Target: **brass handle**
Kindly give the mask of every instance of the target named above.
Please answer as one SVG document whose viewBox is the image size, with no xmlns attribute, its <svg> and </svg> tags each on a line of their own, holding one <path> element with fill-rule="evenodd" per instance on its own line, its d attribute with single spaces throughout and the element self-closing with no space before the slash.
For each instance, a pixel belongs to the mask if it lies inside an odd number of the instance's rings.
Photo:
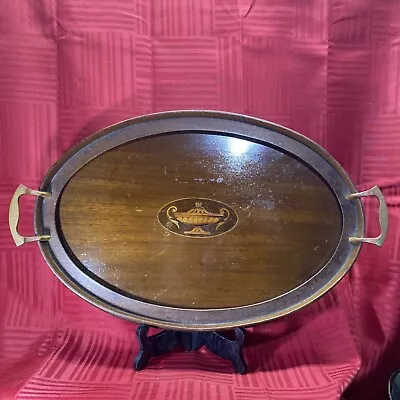
<svg viewBox="0 0 400 400">
<path fill-rule="evenodd" d="M 374 196 L 378 199 L 379 203 L 379 220 L 381 232 L 380 235 L 374 238 L 354 237 L 350 237 L 349 241 L 356 244 L 361 243 L 368 243 L 373 244 L 377 246 L 382 246 L 385 240 L 388 228 L 388 212 L 386 203 L 383 195 L 381 191 L 378 187 L 379 186 L 375 186 L 368 190 L 362 192 L 349 194 L 346 198 L 350 200 L 356 198 L 370 196 Z"/>
<path fill-rule="evenodd" d="M 25 186 L 20 184 L 16 190 L 11 200 L 9 210 L 9 225 L 11 234 L 17 247 L 25 243 L 36 241 L 48 241 L 51 237 L 48 235 L 33 236 L 29 237 L 22 236 L 18 233 L 17 229 L 19 218 L 19 197 L 22 195 L 27 194 L 44 197 L 50 197 L 52 193 L 38 191 L 30 189 Z"/>
</svg>

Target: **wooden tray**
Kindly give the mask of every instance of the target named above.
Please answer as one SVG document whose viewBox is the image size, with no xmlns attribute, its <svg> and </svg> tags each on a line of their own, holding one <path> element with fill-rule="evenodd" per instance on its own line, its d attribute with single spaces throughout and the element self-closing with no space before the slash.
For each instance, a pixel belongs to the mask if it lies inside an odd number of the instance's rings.
<svg viewBox="0 0 400 400">
<path fill-rule="evenodd" d="M 125 121 L 100 131 L 69 151 L 48 173 L 38 192 L 19 185 L 10 205 L 10 227 L 16 245 L 37 240 L 44 258 L 57 277 L 82 298 L 96 306 L 119 317 L 160 327 L 184 330 L 211 330 L 250 325 L 282 316 L 303 307 L 325 293 L 342 278 L 354 262 L 364 241 L 381 246 L 387 231 L 387 207 L 378 187 L 358 193 L 345 171 L 324 149 L 298 133 L 273 123 L 240 115 L 206 111 L 182 111 L 150 115 Z M 25 193 L 36 195 L 34 237 L 21 237 L 17 231 L 19 213 L 18 198 Z M 381 233 L 377 238 L 364 238 L 364 217 L 360 196 L 378 196 Z"/>
</svg>

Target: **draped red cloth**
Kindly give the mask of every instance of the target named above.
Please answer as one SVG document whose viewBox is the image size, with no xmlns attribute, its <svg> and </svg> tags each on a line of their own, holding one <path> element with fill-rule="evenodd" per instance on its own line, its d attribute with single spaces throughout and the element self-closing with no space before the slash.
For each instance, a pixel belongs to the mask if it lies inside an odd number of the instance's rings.
<svg viewBox="0 0 400 400">
<path fill-rule="evenodd" d="M 386 381 L 391 371 L 400 365 L 399 303 L 400 277 L 400 188 L 400 2 L 396 0 L 147 0 L 0 0 L 0 146 L 1 150 L 0 219 L 0 399 L 128 399 L 315 400 L 339 399 L 344 392 L 346 399 L 386 399 Z M 109 124 L 141 114 L 174 109 L 220 109 L 263 118 L 294 128 L 322 145 L 345 167 L 360 190 L 379 184 L 389 204 L 390 226 L 387 240 L 382 249 L 366 245 L 350 274 L 320 301 L 288 317 L 248 329 L 248 343 L 244 353 L 251 372 L 243 376 L 233 374 L 230 364 L 205 350 L 189 353 L 178 351 L 152 361 L 146 370 L 135 373 L 131 366 L 138 347 L 134 333 L 136 326 L 90 306 L 63 286 L 51 272 L 40 255 L 36 243 L 15 248 L 7 227 L 7 208 L 12 195 L 19 182 L 36 189 L 45 173 L 63 152 L 84 137 Z M 32 199 L 23 198 L 20 229 L 25 235 L 32 232 Z M 378 232 L 377 204 L 365 201 L 369 235 Z"/>
</svg>

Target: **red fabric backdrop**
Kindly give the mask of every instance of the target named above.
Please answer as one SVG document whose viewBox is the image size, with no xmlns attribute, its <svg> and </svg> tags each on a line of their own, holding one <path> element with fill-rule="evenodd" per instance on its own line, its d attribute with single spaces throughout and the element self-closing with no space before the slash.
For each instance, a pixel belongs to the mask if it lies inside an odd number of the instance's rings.
<svg viewBox="0 0 400 400">
<path fill-rule="evenodd" d="M 394 0 L 71 0 L 0 0 L 0 137 L 1 155 L 0 216 L 0 399 L 190 399 L 337 400 L 346 389 L 346 399 L 386 399 L 386 380 L 393 368 L 400 366 L 399 310 L 400 268 L 399 186 L 400 178 L 400 1 Z M 317 303 L 287 318 L 249 329 L 249 344 L 244 353 L 251 372 L 244 376 L 232 374 L 230 364 L 205 351 L 190 353 L 177 352 L 154 361 L 143 372 L 135 373 L 130 366 L 138 349 L 134 334 L 135 326 L 111 316 L 85 303 L 60 284 L 43 261 L 35 243 L 15 249 L 7 227 L 7 208 L 13 192 L 20 182 L 35 189 L 52 163 L 73 144 L 102 127 L 133 116 L 157 111 L 190 108 L 217 109 L 242 113 L 275 121 L 297 130 L 323 145 L 343 164 L 361 190 L 379 183 L 389 203 L 390 229 L 383 249 L 367 246 L 349 276 Z M 21 230 L 28 234 L 32 229 L 32 200 L 23 198 Z M 365 204 L 370 234 L 377 232 L 377 208 L 374 202 Z"/>
</svg>

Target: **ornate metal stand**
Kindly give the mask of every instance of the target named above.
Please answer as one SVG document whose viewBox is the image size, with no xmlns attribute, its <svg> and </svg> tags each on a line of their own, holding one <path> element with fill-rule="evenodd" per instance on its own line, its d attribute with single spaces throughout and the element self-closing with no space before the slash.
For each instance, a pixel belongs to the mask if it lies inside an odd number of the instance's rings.
<svg viewBox="0 0 400 400">
<path fill-rule="evenodd" d="M 231 340 L 213 331 L 195 332 L 173 331 L 165 330 L 152 336 L 148 336 L 149 325 L 142 324 L 136 329 L 137 336 L 140 346 L 140 350 L 134 362 L 134 368 L 139 371 L 145 368 L 150 358 L 168 353 L 179 345 L 183 346 L 186 351 L 193 351 L 205 346 L 215 354 L 231 361 L 236 372 L 241 374 L 245 374 L 247 368 L 244 360 L 242 351 L 245 334 L 245 330 L 241 328 L 234 328 L 235 339 Z"/>
</svg>

